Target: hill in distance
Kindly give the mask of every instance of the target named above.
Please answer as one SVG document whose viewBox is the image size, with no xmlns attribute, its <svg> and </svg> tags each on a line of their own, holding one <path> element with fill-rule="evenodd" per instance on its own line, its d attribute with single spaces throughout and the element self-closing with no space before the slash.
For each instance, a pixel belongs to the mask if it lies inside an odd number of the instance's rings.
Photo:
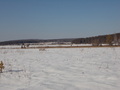
<svg viewBox="0 0 120 90">
<path fill-rule="evenodd" d="M 24 43 L 39 43 L 54 42 L 60 43 L 65 42 L 69 42 L 79 44 L 83 44 L 81 43 L 86 44 L 90 44 L 94 42 L 99 40 L 99 42 L 104 43 L 106 43 L 107 39 L 107 38 L 111 38 L 111 40 L 114 40 L 116 38 L 118 40 L 120 40 L 120 33 L 114 33 L 116 34 L 102 35 L 89 37 L 83 38 L 74 38 L 60 39 L 29 39 L 17 40 L 13 40 L 0 42 L 0 45 L 20 45 Z"/>
</svg>

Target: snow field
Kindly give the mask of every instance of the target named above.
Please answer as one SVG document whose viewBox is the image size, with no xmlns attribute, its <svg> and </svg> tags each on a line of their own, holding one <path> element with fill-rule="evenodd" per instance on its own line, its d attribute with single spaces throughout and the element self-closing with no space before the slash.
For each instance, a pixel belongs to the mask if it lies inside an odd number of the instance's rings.
<svg viewBox="0 0 120 90">
<path fill-rule="evenodd" d="M 120 86 L 120 67 L 119 69 L 120 63 L 120 47 L 115 47 L 117 48 L 55 48 L 47 49 L 44 51 L 39 51 L 39 49 L 1 49 L 0 52 L 0 60 L 4 61 L 5 66 L 5 70 L 4 68 L 3 73 L 0 74 L 0 90 L 119 90 Z"/>
</svg>

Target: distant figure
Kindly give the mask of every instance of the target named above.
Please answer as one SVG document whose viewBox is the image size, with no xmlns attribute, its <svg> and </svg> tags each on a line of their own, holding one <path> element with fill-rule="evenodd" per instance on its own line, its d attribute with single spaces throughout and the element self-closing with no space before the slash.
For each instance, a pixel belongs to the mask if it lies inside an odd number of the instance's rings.
<svg viewBox="0 0 120 90">
<path fill-rule="evenodd" d="M 2 61 L 0 63 L 0 73 L 2 73 L 2 69 L 4 69 L 4 65 Z"/>
<path fill-rule="evenodd" d="M 26 43 L 23 43 L 21 46 L 21 48 L 28 48 L 30 44 Z"/>
<path fill-rule="evenodd" d="M 24 42 L 21 46 L 21 48 L 24 48 Z"/>
<path fill-rule="evenodd" d="M 24 42 L 21 46 L 21 48 L 26 48 Z"/>
</svg>

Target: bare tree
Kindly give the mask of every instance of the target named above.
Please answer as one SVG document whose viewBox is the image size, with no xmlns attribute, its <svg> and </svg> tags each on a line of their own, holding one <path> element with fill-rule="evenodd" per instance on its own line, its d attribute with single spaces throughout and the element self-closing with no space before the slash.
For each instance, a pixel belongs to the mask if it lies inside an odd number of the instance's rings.
<svg viewBox="0 0 120 90">
<path fill-rule="evenodd" d="M 116 46 L 118 43 L 118 39 L 116 34 L 115 33 L 113 42 Z"/>
<path fill-rule="evenodd" d="M 99 43 L 100 45 L 99 39 L 94 39 L 92 42 L 92 46 L 99 46 Z"/>
<path fill-rule="evenodd" d="M 111 47 L 113 44 L 113 36 L 111 35 L 107 35 L 106 38 L 106 43 L 110 45 Z"/>
</svg>

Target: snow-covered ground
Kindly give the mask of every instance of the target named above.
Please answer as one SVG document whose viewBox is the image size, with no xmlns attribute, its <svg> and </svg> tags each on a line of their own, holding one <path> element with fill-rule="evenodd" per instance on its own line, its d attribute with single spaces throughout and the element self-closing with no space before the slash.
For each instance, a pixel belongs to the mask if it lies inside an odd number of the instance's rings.
<svg viewBox="0 0 120 90">
<path fill-rule="evenodd" d="M 4 68 L 3 73 L 0 73 L 0 90 L 120 90 L 120 49 L 119 47 L 109 48 L 104 48 L 100 47 L 102 48 L 51 48 L 44 50 L 46 51 L 41 51 L 38 49 L 0 49 L 0 61 L 3 61 L 5 65 L 5 70 Z"/>
<path fill-rule="evenodd" d="M 63 46 L 92 46 L 92 44 L 71 44 L 73 45 L 69 44 L 52 44 L 54 45 L 50 44 L 46 44 L 40 45 L 41 44 L 35 45 L 30 44 L 29 48 L 30 47 L 50 47 Z M 0 49 L 8 49 L 17 48 L 21 48 L 21 45 L 6 45 L 4 46 L 0 46 Z"/>
<path fill-rule="evenodd" d="M 21 45 L 3 45 L 5 46 L 0 46 L 0 49 L 8 49 L 17 48 L 21 48 Z"/>
<path fill-rule="evenodd" d="M 46 46 L 50 47 L 54 47 L 55 46 L 55 47 L 58 46 L 92 46 L 92 44 L 54 44 L 54 45 L 50 44 L 52 45 L 46 44 L 42 45 L 30 45 L 30 47 L 48 47 Z"/>
</svg>

